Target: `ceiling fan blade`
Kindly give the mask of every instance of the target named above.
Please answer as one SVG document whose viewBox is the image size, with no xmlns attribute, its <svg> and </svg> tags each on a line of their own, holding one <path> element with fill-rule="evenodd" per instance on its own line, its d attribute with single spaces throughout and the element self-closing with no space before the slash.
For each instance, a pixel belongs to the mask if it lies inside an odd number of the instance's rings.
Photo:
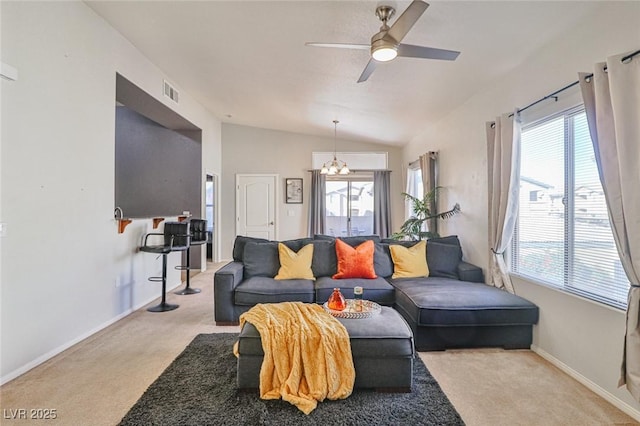
<svg viewBox="0 0 640 426">
<path fill-rule="evenodd" d="M 368 63 L 362 73 L 357 82 L 360 83 L 366 81 L 373 72 L 375 70 L 377 63 L 374 59 L 370 59 Z"/>
<path fill-rule="evenodd" d="M 398 56 L 407 57 L 431 59 L 446 60 L 455 60 L 461 52 L 455 51 L 435 48 L 403 44 L 398 45 Z"/>
<path fill-rule="evenodd" d="M 341 43 L 330 43 L 310 42 L 306 42 L 305 45 L 315 47 L 334 48 L 353 49 L 366 50 L 370 50 L 370 44 L 363 44 Z"/>
<path fill-rule="evenodd" d="M 428 3 L 418 0 L 414 0 L 402 14 L 394 23 L 389 30 L 387 34 L 394 38 L 397 42 L 401 42 L 402 40 L 420 17 L 428 7 Z"/>
</svg>

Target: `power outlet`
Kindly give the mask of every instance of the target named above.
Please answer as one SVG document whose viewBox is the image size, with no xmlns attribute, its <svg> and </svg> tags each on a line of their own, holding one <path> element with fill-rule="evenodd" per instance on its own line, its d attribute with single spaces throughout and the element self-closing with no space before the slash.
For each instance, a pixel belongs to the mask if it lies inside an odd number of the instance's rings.
<svg viewBox="0 0 640 426">
<path fill-rule="evenodd" d="M 3 222 L 0 222 L 0 237 L 5 237 L 6 235 L 7 224 Z"/>
</svg>

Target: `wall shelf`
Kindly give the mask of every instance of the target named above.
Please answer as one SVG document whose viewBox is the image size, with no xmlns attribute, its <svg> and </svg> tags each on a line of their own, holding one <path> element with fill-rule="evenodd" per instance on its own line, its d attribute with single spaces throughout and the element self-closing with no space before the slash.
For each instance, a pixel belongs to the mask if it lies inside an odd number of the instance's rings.
<svg viewBox="0 0 640 426">
<path fill-rule="evenodd" d="M 131 219 L 117 219 L 118 225 L 118 233 L 121 234 L 123 233 L 125 229 L 132 221 Z"/>
<path fill-rule="evenodd" d="M 152 219 L 153 223 L 153 229 L 157 229 L 158 226 L 160 222 L 164 221 L 165 218 L 163 217 L 156 217 Z"/>
</svg>

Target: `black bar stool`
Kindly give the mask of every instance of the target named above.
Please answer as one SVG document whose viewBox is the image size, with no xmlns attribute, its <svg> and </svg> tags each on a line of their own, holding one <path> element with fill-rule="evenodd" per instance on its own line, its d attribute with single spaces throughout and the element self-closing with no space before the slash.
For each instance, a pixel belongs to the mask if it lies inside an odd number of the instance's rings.
<svg viewBox="0 0 640 426">
<path fill-rule="evenodd" d="M 208 234 L 206 230 L 206 225 L 207 221 L 203 219 L 189 219 L 190 241 L 190 246 L 206 244 L 208 240 Z M 175 268 L 182 271 L 186 271 L 186 285 L 184 289 L 174 292 L 178 295 L 183 295 L 196 294 L 202 291 L 199 289 L 190 287 L 190 272 L 191 268 L 190 261 L 190 249 L 187 249 L 186 254 L 186 265 L 176 266 Z"/>
<path fill-rule="evenodd" d="M 151 312 L 163 312 L 173 310 L 180 306 L 176 304 L 170 304 L 166 302 L 167 261 L 167 255 L 174 251 L 188 251 L 190 243 L 189 223 L 173 222 L 166 222 L 164 228 L 164 233 L 149 233 L 145 235 L 143 246 L 140 247 L 140 251 L 162 255 L 163 259 L 162 272 L 162 277 L 150 277 L 148 281 L 157 282 L 162 282 L 162 295 L 160 304 L 146 309 Z M 164 236 L 164 245 L 148 245 L 147 240 L 150 235 L 160 235 Z"/>
</svg>

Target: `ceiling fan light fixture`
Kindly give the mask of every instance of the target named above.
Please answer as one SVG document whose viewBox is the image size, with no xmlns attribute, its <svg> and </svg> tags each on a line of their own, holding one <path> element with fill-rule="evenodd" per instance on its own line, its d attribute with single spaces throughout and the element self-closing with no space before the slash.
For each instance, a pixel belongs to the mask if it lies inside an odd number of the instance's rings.
<svg viewBox="0 0 640 426">
<path fill-rule="evenodd" d="M 385 62 L 393 60 L 397 57 L 397 52 L 396 48 L 392 47 L 382 47 L 372 51 L 372 58 L 380 62 Z"/>
<path fill-rule="evenodd" d="M 372 38 L 371 45 L 371 54 L 374 60 L 381 62 L 385 62 L 390 61 L 396 58 L 397 54 L 398 44 L 389 36 L 384 32 L 381 31 Z"/>
<path fill-rule="evenodd" d="M 372 36 L 370 44 L 338 43 L 305 43 L 311 46 L 369 50 L 371 56 L 357 81 L 359 83 L 365 82 L 372 74 L 380 62 L 388 62 L 394 60 L 397 56 L 415 58 L 454 61 L 461 52 L 422 46 L 403 44 L 403 40 L 429 6 L 424 0 L 414 0 L 390 26 L 389 22 L 396 12 L 395 7 L 388 4 L 387 0 L 381 0 L 375 14 L 382 23 L 379 31 Z"/>
</svg>

